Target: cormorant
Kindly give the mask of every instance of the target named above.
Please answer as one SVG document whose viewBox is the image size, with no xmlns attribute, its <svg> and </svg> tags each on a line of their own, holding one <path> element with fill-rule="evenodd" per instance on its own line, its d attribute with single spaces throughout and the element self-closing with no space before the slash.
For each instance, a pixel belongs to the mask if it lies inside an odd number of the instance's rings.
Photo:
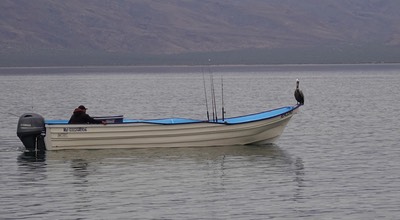
<svg viewBox="0 0 400 220">
<path fill-rule="evenodd" d="M 304 97 L 303 93 L 299 88 L 299 81 L 297 78 L 296 83 L 296 89 L 294 93 L 295 99 L 297 100 L 298 104 L 303 105 L 304 105 Z"/>
</svg>

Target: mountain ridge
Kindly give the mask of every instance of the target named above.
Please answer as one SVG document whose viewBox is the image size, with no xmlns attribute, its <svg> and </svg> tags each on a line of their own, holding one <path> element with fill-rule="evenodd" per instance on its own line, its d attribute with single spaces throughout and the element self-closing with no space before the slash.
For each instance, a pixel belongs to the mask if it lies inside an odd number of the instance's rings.
<svg viewBox="0 0 400 220">
<path fill-rule="evenodd" d="M 273 51 L 279 49 L 291 51 L 300 51 L 306 48 L 326 47 L 329 53 L 346 48 L 374 47 L 387 48 L 400 48 L 400 2 L 395 0 L 355 0 L 351 1 L 339 0 L 332 1 L 309 0 L 296 1 L 286 0 L 250 0 L 246 1 L 234 0 L 219 1 L 211 0 L 168 0 L 164 1 L 128 0 L 88 0 L 84 1 L 76 0 L 63 1 L 59 0 L 1 0 L 0 5 L 0 53 L 24 57 L 41 55 L 48 53 L 80 55 L 97 54 L 120 55 L 127 54 L 131 57 L 143 55 L 160 57 L 171 56 L 179 57 L 183 54 L 204 53 L 219 53 L 229 51 L 236 53 L 245 50 L 258 50 Z M 386 62 L 376 57 L 375 62 Z M 397 57 L 389 62 L 396 62 Z"/>
</svg>

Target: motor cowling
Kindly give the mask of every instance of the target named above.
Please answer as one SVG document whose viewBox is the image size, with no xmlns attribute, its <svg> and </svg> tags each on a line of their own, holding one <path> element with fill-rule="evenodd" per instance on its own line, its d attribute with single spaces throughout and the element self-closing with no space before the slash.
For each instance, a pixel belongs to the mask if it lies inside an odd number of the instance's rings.
<svg viewBox="0 0 400 220">
<path fill-rule="evenodd" d="M 27 151 L 44 151 L 45 149 L 44 137 L 45 133 L 45 120 L 41 115 L 33 113 L 24 113 L 19 119 L 17 129 L 17 135 L 20 139 L 25 147 Z"/>
</svg>

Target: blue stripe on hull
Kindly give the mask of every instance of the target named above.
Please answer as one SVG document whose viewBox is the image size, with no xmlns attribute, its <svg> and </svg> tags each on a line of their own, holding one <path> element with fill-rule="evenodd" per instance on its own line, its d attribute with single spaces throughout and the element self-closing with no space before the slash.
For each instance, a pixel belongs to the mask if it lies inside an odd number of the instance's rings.
<svg viewBox="0 0 400 220">
<path fill-rule="evenodd" d="M 242 116 L 237 117 L 227 118 L 223 121 L 218 119 L 218 122 L 210 122 L 212 123 L 235 124 L 245 123 L 262 120 L 275 117 L 289 113 L 298 107 L 298 105 L 294 106 L 289 106 L 271 110 L 263 112 Z M 166 118 L 164 119 L 151 119 L 147 120 L 129 119 L 123 119 L 123 123 L 142 123 L 163 124 L 167 125 L 178 124 L 184 124 L 193 123 L 208 122 L 206 121 L 198 120 L 194 119 L 178 118 Z M 68 124 L 68 120 L 45 120 L 45 123 L 50 125 L 61 124 Z"/>
</svg>

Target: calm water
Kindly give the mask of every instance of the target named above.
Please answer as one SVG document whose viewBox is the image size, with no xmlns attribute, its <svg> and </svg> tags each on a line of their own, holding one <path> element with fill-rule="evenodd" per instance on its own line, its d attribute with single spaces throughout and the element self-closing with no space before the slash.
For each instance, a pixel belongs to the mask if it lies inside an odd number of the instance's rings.
<svg viewBox="0 0 400 220">
<path fill-rule="evenodd" d="M 92 115 L 124 114 L 128 118 L 184 117 L 204 119 L 206 114 L 202 69 L 190 67 L 178 68 L 101 67 L 95 68 L 0 68 L 0 167 L 0 219 L 398 219 L 400 214 L 400 132 L 400 91 L 400 65 L 366 65 L 326 66 L 219 67 L 212 67 L 218 104 L 220 103 L 221 77 L 223 77 L 224 101 L 228 117 L 294 104 L 293 91 L 298 77 L 307 101 L 298 114 L 293 117 L 283 135 L 274 145 L 256 146 L 237 146 L 193 148 L 71 151 L 48 152 L 44 158 L 36 158 L 22 155 L 22 146 L 15 134 L 18 116 L 26 112 L 37 112 L 49 119 L 64 119 L 69 117 L 76 106 L 83 104 L 89 108 L 88 113 Z M 207 68 L 205 76 L 208 94 L 210 76 Z"/>
</svg>

